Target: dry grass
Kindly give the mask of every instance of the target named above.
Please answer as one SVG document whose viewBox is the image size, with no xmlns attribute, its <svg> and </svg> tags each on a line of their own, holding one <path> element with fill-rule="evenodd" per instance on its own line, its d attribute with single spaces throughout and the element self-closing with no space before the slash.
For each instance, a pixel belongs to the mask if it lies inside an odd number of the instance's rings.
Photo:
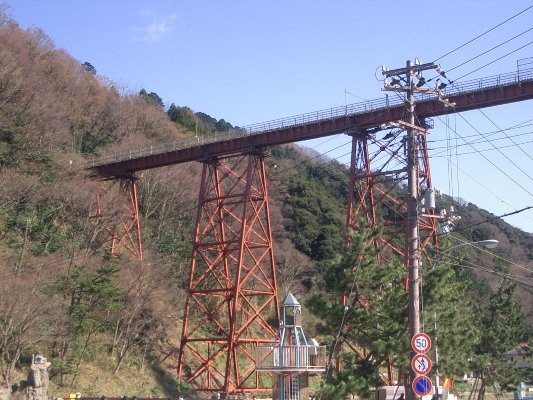
<svg viewBox="0 0 533 400">
<path fill-rule="evenodd" d="M 155 397 L 174 397 L 173 382 L 175 371 L 171 370 L 158 369 L 147 365 L 141 366 L 137 362 L 125 363 L 119 373 L 113 376 L 114 360 L 108 357 L 102 357 L 94 362 L 82 365 L 75 383 L 69 384 L 63 387 L 51 382 L 49 394 L 50 398 L 68 398 L 69 394 L 79 392 L 85 397 L 99 397 L 103 395 L 110 398 L 123 396 L 145 398 L 151 395 Z"/>
</svg>

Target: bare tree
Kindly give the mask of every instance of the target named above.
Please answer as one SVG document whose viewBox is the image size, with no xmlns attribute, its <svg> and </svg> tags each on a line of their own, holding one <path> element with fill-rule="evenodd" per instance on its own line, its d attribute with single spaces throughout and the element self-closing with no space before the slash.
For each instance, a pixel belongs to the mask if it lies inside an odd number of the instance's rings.
<svg viewBox="0 0 533 400">
<path fill-rule="evenodd" d="M 46 303 L 39 289 L 39 280 L 15 277 L 3 280 L 0 292 L 0 370 L 3 386 L 11 387 L 13 373 L 21 355 L 42 341 L 46 335 L 44 323 L 47 317 Z"/>
<path fill-rule="evenodd" d="M 165 336 L 164 329 L 164 315 L 170 305 L 160 306 L 158 298 L 169 298 L 164 285 L 157 279 L 161 272 L 154 269 L 143 269 L 140 275 L 135 276 L 132 270 L 124 271 L 122 279 L 129 281 L 129 289 L 123 300 L 124 307 L 119 312 L 115 320 L 115 328 L 111 350 L 116 360 L 114 374 L 117 374 L 127 356 L 134 350 L 142 353 L 142 364 L 144 364 L 144 358 L 147 353 L 158 346 Z"/>
</svg>

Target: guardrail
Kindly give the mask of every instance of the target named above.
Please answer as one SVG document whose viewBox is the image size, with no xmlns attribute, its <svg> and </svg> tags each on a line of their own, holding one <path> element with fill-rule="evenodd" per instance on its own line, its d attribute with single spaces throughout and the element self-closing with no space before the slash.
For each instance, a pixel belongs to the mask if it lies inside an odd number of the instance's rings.
<svg viewBox="0 0 533 400">
<path fill-rule="evenodd" d="M 213 135 L 198 137 L 194 139 L 155 146 L 138 150 L 132 150 L 116 152 L 112 155 L 92 160 L 86 164 L 86 168 L 91 168 L 146 156 L 161 154 L 211 143 L 225 141 L 275 130 L 282 129 L 348 116 L 360 114 L 372 111 L 377 111 L 401 105 L 404 101 L 400 98 L 390 99 L 387 94 L 384 98 L 376 99 L 293 116 L 245 126 L 241 128 L 236 128 L 223 132 L 218 132 Z M 468 81 L 450 84 L 443 91 L 444 96 L 452 96 L 495 87 L 504 86 L 533 79 L 533 68 L 519 70 L 515 72 L 502 74 Z M 415 94 L 417 101 L 426 101 L 436 98 L 437 94 Z"/>
</svg>

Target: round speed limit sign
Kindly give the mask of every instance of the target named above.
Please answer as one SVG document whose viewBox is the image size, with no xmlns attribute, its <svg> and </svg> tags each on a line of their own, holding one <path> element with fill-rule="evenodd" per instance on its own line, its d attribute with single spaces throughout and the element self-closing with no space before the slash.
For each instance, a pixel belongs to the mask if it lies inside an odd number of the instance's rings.
<svg viewBox="0 0 533 400">
<path fill-rule="evenodd" d="M 423 333 L 419 333 L 414 335 L 411 341 L 412 348 L 415 352 L 420 353 L 426 353 L 431 347 L 431 340 L 429 336 L 427 334 Z"/>
</svg>

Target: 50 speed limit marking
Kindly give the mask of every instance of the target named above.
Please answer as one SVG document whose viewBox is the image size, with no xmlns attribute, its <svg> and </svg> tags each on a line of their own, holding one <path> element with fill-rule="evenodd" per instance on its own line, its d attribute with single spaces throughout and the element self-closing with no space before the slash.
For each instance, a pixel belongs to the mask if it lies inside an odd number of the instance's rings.
<svg viewBox="0 0 533 400">
<path fill-rule="evenodd" d="M 411 344 L 414 351 L 418 353 L 426 353 L 431 347 L 431 340 L 429 336 L 427 334 L 423 333 L 418 333 L 413 336 L 413 337 L 411 341 Z"/>
</svg>

